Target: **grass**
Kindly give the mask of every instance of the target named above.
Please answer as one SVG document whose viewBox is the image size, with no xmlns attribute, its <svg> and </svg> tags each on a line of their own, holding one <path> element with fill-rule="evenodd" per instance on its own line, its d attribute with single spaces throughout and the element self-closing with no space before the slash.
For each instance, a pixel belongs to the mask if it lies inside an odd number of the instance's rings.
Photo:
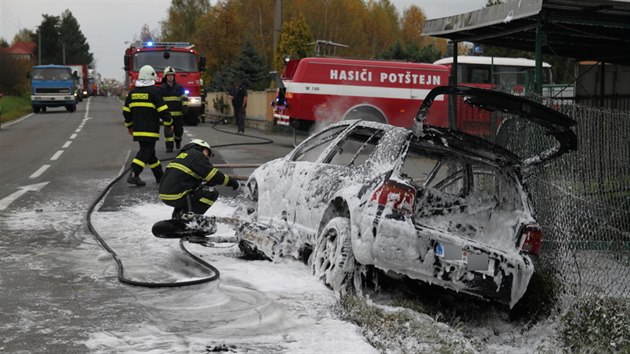
<svg viewBox="0 0 630 354">
<path fill-rule="evenodd" d="M 429 316 L 406 308 L 395 308 L 379 306 L 367 301 L 363 298 L 352 295 L 347 295 L 342 298 L 340 303 L 341 307 L 340 312 L 341 317 L 357 324 L 361 329 L 368 342 L 382 353 L 399 353 L 403 354 L 412 353 L 475 353 L 475 349 L 459 331 L 436 321 Z"/>
<path fill-rule="evenodd" d="M 32 112 L 31 104 L 29 96 L 5 96 L 0 99 L 0 122 L 5 122 L 13 120 Z"/>
</svg>

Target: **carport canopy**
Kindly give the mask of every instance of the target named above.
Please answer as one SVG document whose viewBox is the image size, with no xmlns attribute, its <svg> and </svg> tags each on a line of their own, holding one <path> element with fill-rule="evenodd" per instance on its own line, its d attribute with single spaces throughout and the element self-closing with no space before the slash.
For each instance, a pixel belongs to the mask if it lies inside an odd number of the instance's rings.
<svg viewBox="0 0 630 354">
<path fill-rule="evenodd" d="M 450 39 L 455 42 L 472 42 L 485 45 L 496 46 L 535 52 L 537 62 L 542 63 L 542 53 L 582 60 L 592 60 L 630 66 L 630 0 L 516 0 L 457 15 L 427 20 L 423 30 L 423 35 Z"/>
</svg>

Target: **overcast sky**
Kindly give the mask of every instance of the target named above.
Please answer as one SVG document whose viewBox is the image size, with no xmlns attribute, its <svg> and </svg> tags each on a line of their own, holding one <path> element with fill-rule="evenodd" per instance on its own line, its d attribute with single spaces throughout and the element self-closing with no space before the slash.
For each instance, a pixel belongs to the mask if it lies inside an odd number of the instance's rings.
<svg viewBox="0 0 630 354">
<path fill-rule="evenodd" d="M 35 30 L 42 21 L 42 14 L 60 16 L 65 9 L 69 9 L 77 20 L 95 58 L 97 71 L 101 73 L 103 78 L 112 78 L 123 81 L 124 77 L 123 67 L 123 54 L 128 42 L 139 36 L 142 25 L 147 24 L 151 30 L 158 30 L 160 21 L 166 18 L 167 11 L 171 3 L 171 0 L 0 0 L 0 36 L 10 43 L 17 32 L 23 28 Z M 401 12 L 412 4 L 421 7 L 429 19 L 477 10 L 483 7 L 488 0 L 390 0 Z"/>
</svg>

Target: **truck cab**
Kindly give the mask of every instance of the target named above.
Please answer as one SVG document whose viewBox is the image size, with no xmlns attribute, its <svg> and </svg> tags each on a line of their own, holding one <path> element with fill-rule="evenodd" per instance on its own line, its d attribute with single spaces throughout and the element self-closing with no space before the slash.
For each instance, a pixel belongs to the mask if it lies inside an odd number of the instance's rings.
<svg viewBox="0 0 630 354">
<path fill-rule="evenodd" d="M 76 93 L 77 76 L 72 73 L 71 67 L 60 65 L 39 65 L 33 67 L 28 76 L 31 80 L 31 101 L 33 113 L 46 112 L 47 107 L 65 107 L 68 112 L 72 112 L 76 111 L 77 98 Z"/>
</svg>

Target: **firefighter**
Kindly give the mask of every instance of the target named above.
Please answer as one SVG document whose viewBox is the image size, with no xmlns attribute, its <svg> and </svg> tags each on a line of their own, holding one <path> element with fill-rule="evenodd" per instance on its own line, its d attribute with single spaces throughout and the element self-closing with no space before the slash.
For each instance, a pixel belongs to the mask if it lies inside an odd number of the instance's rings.
<svg viewBox="0 0 630 354">
<path fill-rule="evenodd" d="M 162 166 L 155 153 L 155 145 L 160 135 L 160 119 L 167 129 L 172 129 L 172 119 L 159 91 L 155 86 L 156 72 L 150 65 L 145 65 L 140 69 L 138 79 L 135 84 L 135 88 L 130 91 L 126 97 L 123 109 L 123 114 L 129 134 L 133 136 L 133 140 L 138 142 L 140 148 L 131 164 L 132 172 L 126 181 L 137 186 L 144 186 L 145 182 L 140 179 L 139 175 L 146 166 L 150 167 L 158 184 L 163 174 Z"/>
<path fill-rule="evenodd" d="M 173 152 L 173 146 L 174 144 L 176 149 L 180 149 L 183 133 L 183 116 L 188 106 L 188 98 L 182 86 L 175 81 L 176 70 L 171 66 L 169 66 L 164 69 L 163 76 L 163 82 L 160 87 L 160 91 L 166 104 L 168 105 L 170 113 L 173 119 L 173 130 L 170 130 L 165 126 L 164 132 L 166 148 L 166 152 Z"/>
<path fill-rule="evenodd" d="M 179 219 L 187 212 L 202 215 L 210 208 L 217 199 L 220 193 L 213 186 L 220 185 L 229 186 L 238 191 L 240 185 L 237 180 L 224 174 L 212 165 L 210 161 L 213 155 L 210 145 L 202 139 L 193 139 L 190 143 L 186 144 L 174 160 L 168 164 L 159 187 L 159 197 L 166 204 L 173 207 L 172 219 Z"/>
</svg>

